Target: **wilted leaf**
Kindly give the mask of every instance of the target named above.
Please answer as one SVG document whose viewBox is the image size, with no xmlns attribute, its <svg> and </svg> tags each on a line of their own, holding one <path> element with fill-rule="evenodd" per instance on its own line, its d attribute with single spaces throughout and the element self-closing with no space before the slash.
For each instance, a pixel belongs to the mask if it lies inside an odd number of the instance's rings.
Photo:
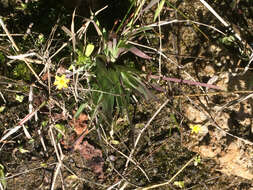
<svg viewBox="0 0 253 190">
<path fill-rule="evenodd" d="M 137 56 L 138 56 L 144 59 L 151 59 L 153 58 L 149 56 L 137 48 L 135 47 L 133 47 L 129 49 L 129 51 L 136 55 Z"/>
</svg>

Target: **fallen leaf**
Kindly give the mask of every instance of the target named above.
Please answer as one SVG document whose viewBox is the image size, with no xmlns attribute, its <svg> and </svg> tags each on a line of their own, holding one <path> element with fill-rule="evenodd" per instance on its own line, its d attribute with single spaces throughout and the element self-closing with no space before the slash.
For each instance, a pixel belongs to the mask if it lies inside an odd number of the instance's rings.
<svg viewBox="0 0 253 190">
<path fill-rule="evenodd" d="M 85 114 L 83 113 L 82 112 L 76 120 L 75 117 L 69 122 L 70 124 L 74 129 L 76 133 L 79 137 L 78 138 L 75 142 L 73 146 L 74 150 L 79 152 L 81 155 L 87 162 L 88 167 L 90 167 L 93 172 L 101 179 L 105 178 L 104 177 L 103 168 L 104 163 L 102 155 L 102 151 L 89 144 L 88 141 L 83 141 L 84 137 L 86 136 L 88 132 L 87 127 L 88 116 Z"/>
<path fill-rule="evenodd" d="M 82 134 L 83 132 L 87 130 L 87 126 L 88 116 L 86 114 L 82 113 L 81 113 L 79 117 L 76 120 L 73 116 L 73 118 L 69 123 L 74 129 L 77 135 L 78 136 Z"/>
<path fill-rule="evenodd" d="M 78 150 L 79 152 L 87 162 L 88 165 L 95 174 L 97 174 L 100 179 L 103 179 L 104 177 L 103 168 L 104 162 L 102 156 L 102 151 L 89 144 L 88 141 L 86 141 L 82 142 L 85 135 L 86 134 L 82 134 L 77 140 L 74 146 L 74 150 Z"/>
<path fill-rule="evenodd" d="M 43 82 L 44 81 L 48 80 L 48 73 L 44 73 L 41 78 Z"/>
</svg>

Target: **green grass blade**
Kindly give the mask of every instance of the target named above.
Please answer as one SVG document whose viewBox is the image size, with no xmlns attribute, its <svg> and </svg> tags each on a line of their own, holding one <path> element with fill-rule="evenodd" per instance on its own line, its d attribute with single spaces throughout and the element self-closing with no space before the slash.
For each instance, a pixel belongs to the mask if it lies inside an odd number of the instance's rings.
<svg viewBox="0 0 253 190">
<path fill-rule="evenodd" d="M 84 103 L 80 105 L 76 113 L 75 112 L 74 118 L 78 118 L 79 116 L 87 105 L 87 103 Z"/>
<path fill-rule="evenodd" d="M 165 0 L 162 0 L 159 4 L 155 12 L 155 13 L 153 21 L 155 22 L 158 16 L 162 10 L 163 6 L 164 6 Z"/>
</svg>

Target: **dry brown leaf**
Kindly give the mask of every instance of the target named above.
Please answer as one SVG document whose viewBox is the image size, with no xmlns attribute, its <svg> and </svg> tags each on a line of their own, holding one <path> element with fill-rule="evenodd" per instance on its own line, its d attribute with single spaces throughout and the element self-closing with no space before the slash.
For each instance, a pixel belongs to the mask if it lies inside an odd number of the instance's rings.
<svg viewBox="0 0 253 190">
<path fill-rule="evenodd" d="M 102 151 L 89 144 L 88 141 L 83 141 L 84 137 L 88 134 L 87 125 L 88 116 L 85 114 L 81 113 L 77 120 L 73 116 L 73 118 L 69 123 L 74 129 L 76 133 L 79 137 L 78 138 L 75 142 L 73 147 L 75 151 L 79 151 L 83 158 L 87 161 L 88 167 L 90 167 L 93 172 L 101 179 L 105 178 L 104 177 L 103 168 L 104 163 L 102 155 Z"/>
<path fill-rule="evenodd" d="M 87 130 L 87 126 L 88 116 L 86 114 L 82 113 L 81 113 L 79 117 L 76 120 L 73 116 L 73 118 L 69 123 L 74 129 L 78 137 L 79 136 L 83 133 L 83 132 Z"/>
<path fill-rule="evenodd" d="M 86 134 L 82 134 L 77 140 L 74 146 L 74 150 L 78 150 L 83 157 L 87 162 L 88 165 L 95 174 L 97 174 L 100 179 L 103 179 L 104 177 L 103 168 L 104 162 L 102 156 L 102 151 L 89 144 L 88 141 L 86 141 L 82 142 L 85 135 Z"/>
<path fill-rule="evenodd" d="M 44 73 L 41 78 L 43 82 L 44 81 L 48 80 L 48 73 Z"/>
</svg>

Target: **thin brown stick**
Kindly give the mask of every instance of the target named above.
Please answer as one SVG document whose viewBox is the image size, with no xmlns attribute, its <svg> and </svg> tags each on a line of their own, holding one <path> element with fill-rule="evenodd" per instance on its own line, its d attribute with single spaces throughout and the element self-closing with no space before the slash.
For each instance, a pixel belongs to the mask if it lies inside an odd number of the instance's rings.
<svg viewBox="0 0 253 190">
<path fill-rule="evenodd" d="M 16 44 L 8 30 L 4 23 L 2 19 L 0 17 L 0 24 L 8 37 L 16 51 L 19 51 L 19 49 Z"/>
<path fill-rule="evenodd" d="M 192 162 L 193 162 L 196 156 L 192 157 L 177 173 L 169 180 L 163 183 L 157 184 L 142 188 L 137 188 L 137 190 L 142 189 L 140 190 L 145 190 L 157 188 L 162 186 L 169 185 L 182 171 Z"/>
<path fill-rule="evenodd" d="M 179 98 L 192 97 L 207 96 L 223 95 L 239 94 L 248 94 L 253 93 L 253 91 L 251 90 L 246 90 L 244 91 L 239 91 L 223 92 L 225 91 L 221 92 L 216 92 L 202 93 L 192 94 L 188 94 L 180 95 L 172 96 L 172 98 Z"/>
</svg>

